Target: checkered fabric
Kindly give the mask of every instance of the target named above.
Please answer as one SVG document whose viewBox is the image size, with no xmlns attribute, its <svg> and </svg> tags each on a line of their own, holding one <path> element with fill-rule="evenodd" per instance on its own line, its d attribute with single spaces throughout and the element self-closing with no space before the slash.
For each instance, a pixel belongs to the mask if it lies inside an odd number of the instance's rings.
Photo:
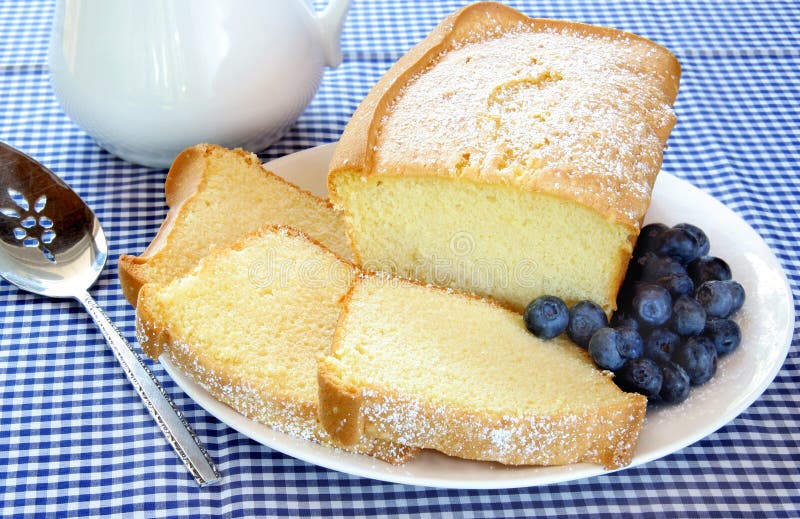
<svg viewBox="0 0 800 519">
<path fill-rule="evenodd" d="M 797 330 L 785 365 L 765 394 L 738 418 L 702 441 L 644 466 L 594 478 L 536 488 L 505 490 L 443 490 L 384 483 L 334 472 L 291 458 L 248 439 L 206 413 L 176 386 L 158 364 L 152 368 L 203 439 L 226 478 L 222 486 L 198 489 L 157 429 L 87 314 L 74 302 L 49 300 L 22 292 L 0 280 L 0 515 L 89 517 L 116 514 L 153 517 L 328 516 L 555 516 L 608 517 L 643 514 L 670 517 L 800 517 L 800 337 Z M 685 71 L 676 109 L 680 120 L 671 138 L 663 169 L 695 184 L 733 209 L 762 235 L 783 264 L 797 301 L 800 275 L 800 10 L 795 1 L 521 0 L 512 4 L 531 16 L 563 18 L 617 27 L 646 36 L 674 50 Z M 54 0 L 0 0 L 0 138 L 48 165 L 74 187 L 100 218 L 110 239 L 110 262 L 91 292 L 131 341 L 134 337 L 134 313 L 122 298 L 116 274 L 118 254 L 139 252 L 149 243 L 165 214 L 163 183 L 165 172 L 132 165 L 104 152 L 62 112 L 49 86 L 46 53 Z M 262 155 L 264 160 L 336 140 L 355 107 L 384 71 L 443 17 L 464 4 L 460 1 L 354 0 L 343 35 L 344 63 L 327 73 L 315 99 L 287 136 Z"/>
</svg>

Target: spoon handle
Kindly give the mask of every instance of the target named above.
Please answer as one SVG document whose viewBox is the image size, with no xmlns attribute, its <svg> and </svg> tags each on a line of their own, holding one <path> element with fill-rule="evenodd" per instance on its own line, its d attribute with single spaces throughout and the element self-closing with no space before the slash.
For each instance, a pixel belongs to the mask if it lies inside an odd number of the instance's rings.
<svg viewBox="0 0 800 519">
<path fill-rule="evenodd" d="M 133 349 L 105 313 L 88 293 L 84 292 L 75 296 L 84 306 L 102 332 L 125 373 L 165 436 L 196 481 L 203 487 L 219 481 L 221 476 L 204 446 L 183 415 L 139 355 Z"/>
</svg>

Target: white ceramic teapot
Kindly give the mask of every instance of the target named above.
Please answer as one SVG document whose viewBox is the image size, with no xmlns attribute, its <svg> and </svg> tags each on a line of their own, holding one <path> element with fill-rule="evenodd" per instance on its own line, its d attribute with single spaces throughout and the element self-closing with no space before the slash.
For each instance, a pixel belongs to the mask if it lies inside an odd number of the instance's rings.
<svg viewBox="0 0 800 519">
<path fill-rule="evenodd" d="M 318 15 L 305 0 L 58 0 L 49 50 L 49 61 L 52 86 L 66 113 L 107 151 L 132 162 L 153 167 L 167 167 L 182 149 L 203 141 L 258 152 L 281 137 L 302 113 L 318 89 L 325 65 L 335 67 L 341 62 L 340 33 L 351 0 L 330 0 L 326 8 Z"/>
</svg>

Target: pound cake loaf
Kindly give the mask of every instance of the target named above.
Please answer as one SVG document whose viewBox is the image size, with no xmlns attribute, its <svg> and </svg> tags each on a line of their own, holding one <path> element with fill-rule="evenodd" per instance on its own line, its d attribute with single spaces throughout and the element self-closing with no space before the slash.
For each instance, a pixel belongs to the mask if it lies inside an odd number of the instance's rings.
<svg viewBox="0 0 800 519">
<path fill-rule="evenodd" d="M 615 308 L 615 300 L 649 203 L 667 139 L 676 120 L 672 108 L 679 87 L 680 65 L 668 50 L 642 37 L 617 30 L 571 22 L 529 18 L 515 10 L 496 3 L 480 3 L 463 8 L 444 20 L 430 35 L 401 58 L 372 89 L 348 123 L 331 162 L 328 181 L 331 202 L 345 212 L 348 235 L 358 263 L 368 270 L 376 269 L 494 297 L 518 311 L 540 294 L 558 295 L 570 304 L 586 298 L 595 301 L 609 313 Z"/>
<path fill-rule="evenodd" d="M 214 250 L 188 274 L 165 285 L 145 284 L 139 292 L 137 310 L 137 336 L 144 352 L 154 359 L 164 354 L 177 366 L 201 385 L 214 397 L 246 416 L 282 432 L 316 442 L 331 443 L 317 418 L 317 357 L 329 351 L 339 312 L 339 301 L 347 291 L 354 277 L 355 267 L 293 229 L 282 227 L 268 227 L 243 238 L 231 246 Z M 381 440 L 366 439 L 349 446 L 348 450 L 372 455 L 393 463 L 402 463 L 411 458 L 417 449 Z"/>
<path fill-rule="evenodd" d="M 606 468 L 624 467 L 631 461 L 646 412 L 646 397 L 621 391 L 607 373 L 596 369 L 586 351 L 562 338 L 542 342 L 526 331 L 521 316 L 483 298 L 379 275 L 358 278 L 345 299 L 330 354 L 319 363 L 320 418 L 327 431 L 342 445 L 358 444 L 366 437 L 383 439 L 411 446 L 433 449 L 462 458 L 497 461 L 506 464 L 560 465 L 581 462 L 601 463 Z"/>
<path fill-rule="evenodd" d="M 215 145 L 201 144 L 186 149 L 174 161 L 165 183 L 166 200 L 170 210 L 156 237 L 139 257 L 124 255 L 119 259 L 119 273 L 122 290 L 129 303 L 135 306 L 139 289 L 147 282 L 164 284 L 190 270 L 213 248 L 230 245 L 243 236 L 267 224 L 286 225 L 299 229 L 346 259 L 351 259 L 351 252 L 347 243 L 343 220 L 327 201 L 318 198 L 264 169 L 256 155 L 240 150 L 230 150 Z"/>
</svg>

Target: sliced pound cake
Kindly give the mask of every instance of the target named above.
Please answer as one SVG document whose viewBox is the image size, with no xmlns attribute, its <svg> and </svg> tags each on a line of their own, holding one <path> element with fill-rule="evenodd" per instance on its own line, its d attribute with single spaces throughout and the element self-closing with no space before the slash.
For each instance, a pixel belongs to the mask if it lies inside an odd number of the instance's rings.
<svg viewBox="0 0 800 519">
<path fill-rule="evenodd" d="M 329 437 L 319 424 L 317 417 L 317 357 L 329 351 L 340 308 L 339 303 L 351 284 L 355 270 L 352 265 L 293 229 L 278 227 L 269 227 L 245 237 L 232 246 L 214 250 L 190 273 L 165 285 L 145 284 L 139 292 L 137 310 L 137 335 L 144 351 L 155 360 L 164 353 L 176 365 L 200 384 L 213 396 L 248 417 L 282 432 L 313 441 L 329 443 Z M 366 440 L 350 445 L 349 450 L 374 455 L 393 464 L 410 460 L 416 449 L 381 440 Z"/>
<path fill-rule="evenodd" d="M 229 245 L 246 234 L 267 224 L 286 225 L 299 229 L 346 259 L 351 258 L 343 221 L 327 201 L 318 198 L 264 169 L 256 156 L 242 150 L 230 150 L 214 145 L 202 144 L 186 149 L 176 158 L 168 174 L 165 185 L 166 200 L 170 210 L 156 237 L 139 257 L 126 255 L 120 256 L 119 267 L 120 282 L 126 299 L 135 307 L 140 286 L 149 282 L 164 284 L 190 270 L 213 248 Z"/>
<path fill-rule="evenodd" d="M 491 296 L 519 310 L 540 294 L 556 294 L 570 303 L 589 298 L 611 313 L 662 162 L 663 149 L 676 119 L 671 107 L 678 92 L 680 65 L 668 50 L 644 38 L 612 29 L 570 22 L 528 18 L 514 9 L 496 3 L 479 3 L 464 8 L 444 20 L 427 38 L 408 52 L 379 81 L 357 109 L 342 136 L 330 166 L 328 185 L 332 203 L 343 210 L 357 262 L 368 270 L 376 269 Z"/>
<path fill-rule="evenodd" d="M 378 438 L 470 459 L 497 461 L 506 464 L 558 465 L 585 461 L 616 469 L 630 463 L 646 413 L 646 397 L 619 390 L 608 374 L 597 370 L 585 351 L 565 339 L 539 340 L 526 331 L 521 316 L 485 299 L 378 275 L 359 278 L 345 298 L 331 353 L 319 362 L 320 417 L 324 427 L 342 445 L 359 444 L 365 437 Z"/>
</svg>

